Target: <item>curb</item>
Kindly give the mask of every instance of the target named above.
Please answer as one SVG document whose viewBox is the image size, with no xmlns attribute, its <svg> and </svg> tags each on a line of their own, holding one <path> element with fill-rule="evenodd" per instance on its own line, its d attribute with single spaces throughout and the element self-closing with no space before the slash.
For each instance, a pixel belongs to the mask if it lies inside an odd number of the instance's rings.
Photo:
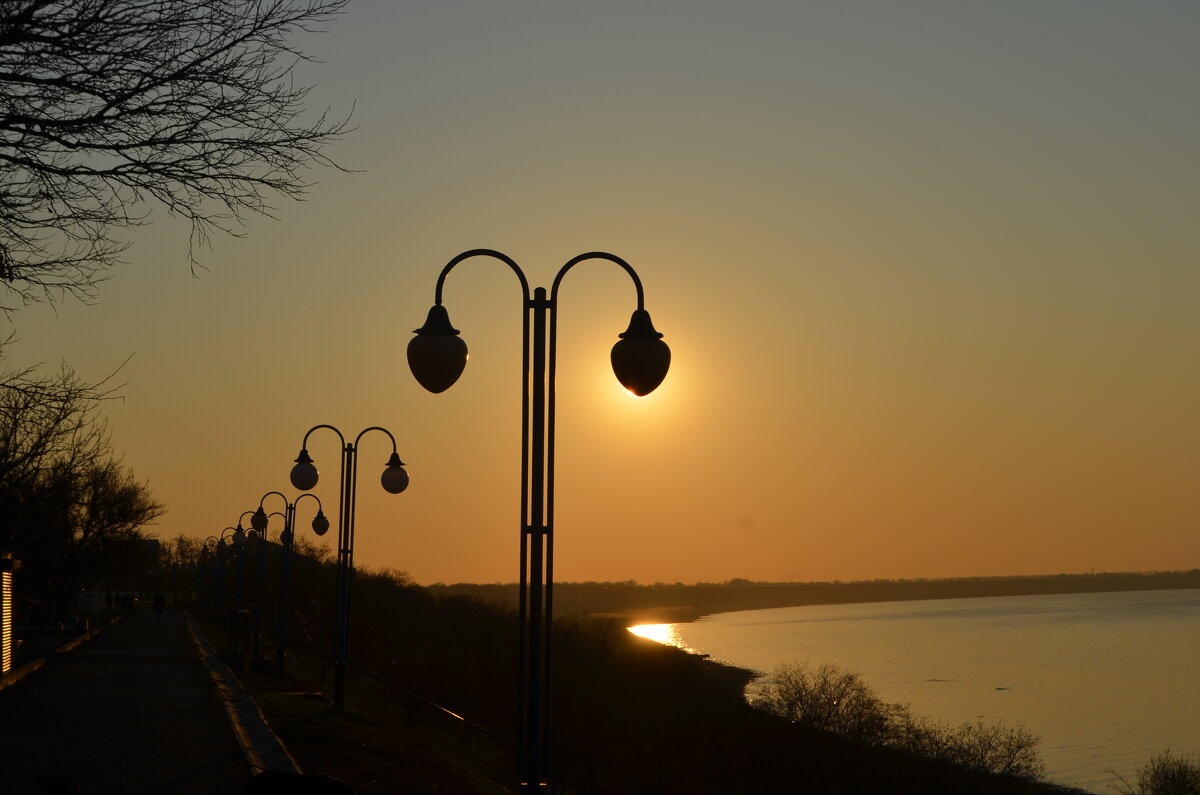
<svg viewBox="0 0 1200 795">
<path fill-rule="evenodd" d="M 39 657 L 32 660 L 14 669 L 9 670 L 0 676 L 0 691 L 16 684 L 25 677 L 35 672 L 45 665 L 47 657 Z M 95 628 L 69 641 L 55 650 L 53 654 L 64 654 L 74 649 L 99 633 L 101 629 Z"/>
<path fill-rule="evenodd" d="M 294 773 L 303 773 L 280 739 L 268 725 L 262 712 L 234 674 L 219 656 L 190 614 L 185 614 L 187 624 L 200 655 L 202 661 L 208 670 L 220 694 L 228 718 L 253 774 L 271 771 Z"/>
<path fill-rule="evenodd" d="M 18 667 L 0 675 L 0 691 L 16 684 L 27 675 L 31 674 L 41 668 L 45 663 L 45 658 L 37 658 Z"/>
<path fill-rule="evenodd" d="M 77 637 L 56 649 L 55 654 L 64 654 L 71 651 L 98 634 L 102 631 L 98 628 L 94 628 Z"/>
</svg>

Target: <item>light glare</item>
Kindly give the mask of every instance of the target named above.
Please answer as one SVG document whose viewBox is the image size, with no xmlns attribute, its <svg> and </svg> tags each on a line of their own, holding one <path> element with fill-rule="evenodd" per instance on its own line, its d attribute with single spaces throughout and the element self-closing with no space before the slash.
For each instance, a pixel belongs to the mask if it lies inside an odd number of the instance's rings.
<svg viewBox="0 0 1200 795">
<path fill-rule="evenodd" d="M 663 644 L 682 648 L 683 644 L 679 637 L 674 624 L 649 624 L 627 627 L 628 631 L 635 635 Z"/>
</svg>

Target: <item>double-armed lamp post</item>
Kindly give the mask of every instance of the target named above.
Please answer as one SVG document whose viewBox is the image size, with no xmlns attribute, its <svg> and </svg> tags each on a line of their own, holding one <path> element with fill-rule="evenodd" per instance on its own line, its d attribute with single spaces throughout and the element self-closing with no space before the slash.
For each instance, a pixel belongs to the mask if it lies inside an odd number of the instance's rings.
<svg viewBox="0 0 1200 795">
<path fill-rule="evenodd" d="M 217 547 L 218 559 L 224 562 L 232 550 L 237 559 L 238 575 L 235 579 L 236 583 L 232 609 L 235 610 L 240 607 L 242 583 L 244 572 L 244 561 L 242 555 L 243 548 L 246 541 L 246 534 L 239 521 L 238 527 L 228 526 L 222 530 Z M 226 598 L 228 587 L 223 581 L 221 589 L 220 621 L 232 638 L 234 627 L 227 606 Z"/>
<path fill-rule="evenodd" d="M 298 496 L 295 501 L 289 502 L 285 495 L 277 491 L 272 491 L 263 495 L 257 509 L 251 518 L 251 526 L 259 533 L 260 544 L 264 543 L 270 516 L 280 514 L 276 511 L 268 515 L 263 508 L 267 497 L 274 495 L 284 499 L 284 528 L 279 537 L 282 549 L 281 572 L 281 588 L 276 643 L 276 676 L 282 676 L 287 645 L 290 604 L 291 574 L 293 555 L 295 517 L 296 506 L 305 496 L 317 501 L 317 512 L 312 522 L 312 528 L 319 537 L 328 531 L 330 524 L 316 495 L 305 493 Z M 256 637 L 261 635 L 261 611 L 256 620 Z"/>
<path fill-rule="evenodd" d="M 392 451 L 380 480 L 385 492 L 398 495 L 408 487 L 409 477 L 397 452 L 396 442 L 392 433 L 381 427 L 371 426 L 360 432 L 351 444 L 335 426 L 323 424 L 309 429 L 304 436 L 301 449 L 290 475 L 291 484 L 300 491 L 307 491 L 316 486 L 319 477 L 317 469 L 307 450 L 308 437 L 317 429 L 328 429 L 335 433 L 341 442 L 341 451 L 339 485 L 339 508 L 336 615 L 334 649 L 334 711 L 340 712 L 344 710 L 346 671 L 349 653 L 351 584 L 353 576 L 353 557 L 356 499 L 357 456 L 360 439 L 370 431 L 378 431 L 387 435 L 391 442 Z"/>
<path fill-rule="evenodd" d="M 228 527 L 222 530 L 215 547 L 215 554 L 218 564 L 217 569 L 218 583 L 217 587 L 216 620 L 220 626 L 225 627 L 227 623 L 227 595 L 228 590 L 227 579 L 227 564 L 230 546 L 230 542 L 226 542 L 226 532 L 232 531 L 233 527 Z"/>
<path fill-rule="evenodd" d="M 203 573 L 207 574 L 208 584 L 208 596 L 206 609 L 210 620 L 215 619 L 217 610 L 216 595 L 217 549 L 220 539 L 215 536 L 208 536 L 202 543 L 200 550 L 200 557 Z"/>
<path fill-rule="evenodd" d="M 237 602 L 236 606 L 239 611 L 245 606 L 248 600 L 246 592 L 247 569 L 246 558 L 247 553 L 246 545 L 249 540 L 249 536 L 242 524 L 246 516 L 252 515 L 253 511 L 244 511 L 239 517 L 233 536 L 233 543 L 237 549 L 238 559 L 238 581 Z"/>
<path fill-rule="evenodd" d="M 280 541 L 283 542 L 283 534 L 287 532 L 287 518 L 284 513 L 276 511 L 269 514 L 264 513 L 260 500 L 260 507 L 251 515 L 251 525 L 253 529 L 248 533 L 248 537 L 255 542 L 255 595 L 251 617 L 250 637 L 250 648 L 253 655 L 258 655 L 261 647 L 263 606 L 265 598 L 267 530 L 270 516 L 279 516 L 285 520 L 285 528 L 280 535 Z"/>
<path fill-rule="evenodd" d="M 538 286 L 531 295 L 527 278 L 515 261 L 494 249 L 473 249 L 454 257 L 443 269 L 436 282 L 434 303 L 423 326 L 409 342 L 407 354 L 410 368 L 417 381 L 430 392 L 441 393 L 453 385 L 465 368 L 468 350 L 442 304 L 443 285 L 452 268 L 470 257 L 485 256 L 506 264 L 518 278 L 522 292 L 523 363 L 522 384 L 522 502 L 520 535 L 519 630 L 518 770 L 522 792 L 546 792 L 550 775 L 551 649 L 553 580 L 555 386 L 558 292 L 562 279 L 575 265 L 588 260 L 605 260 L 623 268 L 633 281 L 637 302 L 628 327 L 611 350 L 611 363 L 618 381 L 635 396 L 646 396 L 664 380 L 670 363 L 670 351 L 645 310 L 643 290 L 639 277 L 628 263 L 612 254 L 592 252 L 579 255 L 561 266 L 549 292 Z"/>
</svg>

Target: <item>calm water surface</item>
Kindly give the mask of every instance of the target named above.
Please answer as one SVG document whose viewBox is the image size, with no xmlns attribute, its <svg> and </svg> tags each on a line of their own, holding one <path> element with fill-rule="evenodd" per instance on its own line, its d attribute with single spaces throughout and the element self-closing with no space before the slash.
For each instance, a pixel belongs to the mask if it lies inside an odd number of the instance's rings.
<svg viewBox="0 0 1200 795">
<path fill-rule="evenodd" d="M 638 633 L 710 655 L 718 660 L 765 673 L 788 662 L 831 663 L 860 674 L 883 700 L 910 704 L 915 713 L 953 725 L 982 720 L 1024 725 L 1041 738 L 1040 750 L 1050 779 L 1100 793 L 1109 792 L 1113 769 L 1133 781 L 1137 767 L 1167 748 L 1200 761 L 1200 590 L 1177 590 L 1115 593 L 957 599 L 795 607 L 717 614 L 695 622 L 640 629 Z"/>
</svg>

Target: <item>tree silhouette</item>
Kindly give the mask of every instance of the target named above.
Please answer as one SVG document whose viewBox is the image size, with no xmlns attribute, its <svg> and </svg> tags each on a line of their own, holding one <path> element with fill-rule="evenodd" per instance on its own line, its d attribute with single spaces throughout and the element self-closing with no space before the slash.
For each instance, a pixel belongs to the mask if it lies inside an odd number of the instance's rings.
<svg viewBox="0 0 1200 795">
<path fill-rule="evenodd" d="M 191 222 L 189 254 L 193 269 L 199 264 L 196 253 L 215 229 L 237 235 L 248 214 L 272 215 L 271 196 L 302 197 L 310 185 L 302 172 L 315 165 L 334 165 L 324 153 L 325 147 L 349 130 L 347 119 L 331 119 L 325 112 L 306 122 L 301 118 L 309 88 L 294 83 L 294 67 L 307 58 L 291 41 L 298 33 L 315 32 L 341 12 L 347 0 L 0 0 L 0 278 L 10 294 L 25 303 L 74 297 L 89 301 L 129 244 L 117 234 L 145 221 L 154 202 Z"/>
<path fill-rule="evenodd" d="M 23 565 L 18 574 L 22 594 L 34 595 L 60 608 L 66 606 L 71 595 L 100 576 L 124 573 L 144 557 L 136 553 L 145 538 L 141 529 L 164 512 L 150 492 L 113 454 L 107 429 L 99 415 L 100 402 L 114 395 L 114 386 L 86 383 L 67 367 L 52 375 L 39 375 L 33 367 L 18 371 L 0 371 L 0 525 L 0 550 L 13 552 Z M 3 359 L 3 346 L 0 342 L 0 363 Z"/>
</svg>

